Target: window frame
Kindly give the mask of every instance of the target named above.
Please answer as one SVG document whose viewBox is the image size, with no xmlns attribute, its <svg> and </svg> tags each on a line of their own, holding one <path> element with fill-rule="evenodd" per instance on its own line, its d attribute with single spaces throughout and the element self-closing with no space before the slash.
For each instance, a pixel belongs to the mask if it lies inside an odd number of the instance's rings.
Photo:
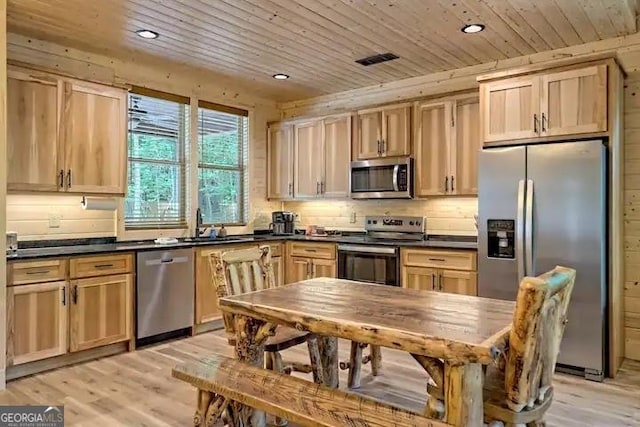
<svg viewBox="0 0 640 427">
<path fill-rule="evenodd" d="M 240 187 L 238 196 L 239 204 L 239 222 L 202 222 L 203 227 L 227 226 L 231 227 L 244 226 L 248 224 L 249 207 L 248 194 L 249 149 L 249 116 L 248 111 L 232 107 L 216 104 L 201 100 L 198 100 L 196 122 L 197 120 L 197 145 L 195 151 L 197 154 L 197 166 L 195 172 L 195 191 L 198 193 L 196 197 L 197 203 L 196 208 L 201 208 L 199 199 L 200 183 L 200 170 L 213 170 L 238 172 L 240 176 Z M 203 162 L 200 155 L 200 109 L 208 110 L 220 113 L 236 115 L 242 117 L 242 126 L 239 126 L 238 132 L 239 138 L 239 161 L 238 166 L 216 165 Z"/>
<path fill-rule="evenodd" d="M 189 130 L 190 98 L 139 87 L 133 87 L 128 94 L 127 161 L 127 195 L 123 200 L 123 220 L 125 232 L 131 232 L 149 230 L 189 230 L 189 174 L 188 169 L 190 152 L 189 147 Z M 130 102 L 132 94 L 180 104 L 180 114 L 178 118 L 178 145 L 177 160 L 152 159 L 137 157 L 131 157 L 129 150 L 130 136 L 135 133 L 131 128 Z M 177 203 L 178 210 L 177 221 L 164 223 L 157 221 L 143 221 L 141 217 L 133 224 L 127 220 L 126 209 L 126 201 L 129 191 L 129 175 L 133 164 L 162 165 L 177 166 L 179 173 L 178 191 L 179 199 Z"/>
</svg>

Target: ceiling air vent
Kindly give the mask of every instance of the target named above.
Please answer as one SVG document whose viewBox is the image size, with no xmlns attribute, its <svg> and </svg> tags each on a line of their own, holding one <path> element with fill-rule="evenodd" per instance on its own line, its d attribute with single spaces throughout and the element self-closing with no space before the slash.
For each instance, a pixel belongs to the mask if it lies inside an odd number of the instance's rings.
<svg viewBox="0 0 640 427">
<path fill-rule="evenodd" d="M 379 54 L 360 59 L 355 61 L 356 62 L 364 66 L 368 66 L 388 61 L 394 60 L 399 58 L 398 56 L 392 53 L 382 53 L 384 54 Z"/>
</svg>

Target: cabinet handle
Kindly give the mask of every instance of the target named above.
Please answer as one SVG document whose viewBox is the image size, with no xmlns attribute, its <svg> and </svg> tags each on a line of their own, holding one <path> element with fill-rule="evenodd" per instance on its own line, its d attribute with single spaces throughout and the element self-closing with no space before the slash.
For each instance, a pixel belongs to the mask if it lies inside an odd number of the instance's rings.
<svg viewBox="0 0 640 427">
<path fill-rule="evenodd" d="M 451 192 L 454 192 L 455 191 L 454 186 L 454 177 L 452 174 L 451 179 Z"/>
<path fill-rule="evenodd" d="M 541 116 L 541 124 L 542 132 L 546 132 L 545 121 L 546 119 L 544 111 Z"/>
<path fill-rule="evenodd" d="M 77 290 L 77 286 L 74 285 L 72 289 L 72 298 L 73 304 L 77 304 L 78 294 Z"/>
<path fill-rule="evenodd" d="M 307 252 L 311 252 L 315 253 L 317 250 L 315 249 L 304 249 L 306 253 Z"/>
<path fill-rule="evenodd" d="M 110 268 L 114 266 L 113 264 L 96 264 L 95 263 L 94 268 L 98 269 L 105 268 Z"/>
<path fill-rule="evenodd" d="M 292 195 L 292 187 L 293 187 L 292 183 L 289 183 L 288 186 L 288 194 L 291 195 Z"/>
<path fill-rule="evenodd" d="M 445 193 L 449 192 L 448 191 L 448 176 L 446 176 L 445 179 Z"/>
<path fill-rule="evenodd" d="M 65 306 L 66 306 L 66 289 L 67 291 L 66 285 L 64 288 L 63 286 L 62 301 L 62 305 Z"/>
<path fill-rule="evenodd" d="M 309 262 L 307 262 L 307 278 L 311 278 L 312 276 L 311 263 Z"/>
<path fill-rule="evenodd" d="M 455 127 L 455 114 L 454 109 L 455 111 L 454 105 L 452 102 L 451 107 L 451 127 Z"/>
<path fill-rule="evenodd" d="M 431 277 L 431 290 L 436 290 L 435 285 L 436 287 L 435 282 L 435 274 L 432 274 Z"/>
<path fill-rule="evenodd" d="M 29 275 L 36 275 L 47 274 L 51 271 L 49 270 L 39 270 L 35 271 L 27 271 L 26 274 Z"/>
<path fill-rule="evenodd" d="M 386 150 L 385 145 L 385 141 L 383 138 L 381 141 L 381 152 L 382 154 L 385 153 Z"/>
<path fill-rule="evenodd" d="M 62 168 L 59 173 L 59 184 L 60 188 L 63 188 L 64 186 L 64 172 Z"/>
<path fill-rule="evenodd" d="M 538 133 L 538 121 L 537 114 L 534 113 L 533 118 L 534 119 L 533 123 L 534 129 L 534 133 Z"/>
<path fill-rule="evenodd" d="M 324 181 L 321 181 L 320 186 L 320 190 L 321 194 L 324 194 L 325 192 L 325 185 Z"/>
<path fill-rule="evenodd" d="M 320 192 L 320 184 L 321 183 L 317 182 L 316 190 L 316 194 L 319 194 Z"/>
<path fill-rule="evenodd" d="M 377 140 L 377 154 L 380 155 L 381 155 L 381 141 L 379 140 Z"/>
<path fill-rule="evenodd" d="M 443 287 L 442 289 L 442 273 L 439 273 L 438 278 L 438 291 L 442 291 Z"/>
<path fill-rule="evenodd" d="M 71 188 L 72 182 L 71 169 L 69 169 L 67 174 L 68 188 Z"/>
<path fill-rule="evenodd" d="M 442 258 L 428 258 L 430 261 L 445 262 L 446 260 Z"/>
</svg>

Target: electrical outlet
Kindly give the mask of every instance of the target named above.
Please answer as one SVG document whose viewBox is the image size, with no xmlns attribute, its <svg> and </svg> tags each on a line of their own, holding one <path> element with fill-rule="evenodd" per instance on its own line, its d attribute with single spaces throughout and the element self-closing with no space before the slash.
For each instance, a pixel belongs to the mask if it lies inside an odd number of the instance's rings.
<svg viewBox="0 0 640 427">
<path fill-rule="evenodd" d="M 294 218 L 295 222 L 301 222 L 301 215 L 299 213 L 295 213 L 295 214 Z"/>
<path fill-rule="evenodd" d="M 60 222 L 62 218 L 62 214 L 49 214 L 49 228 L 60 228 Z"/>
<path fill-rule="evenodd" d="M 350 215 L 350 223 L 352 224 L 356 223 L 357 217 L 356 213 L 354 210 Z"/>
</svg>

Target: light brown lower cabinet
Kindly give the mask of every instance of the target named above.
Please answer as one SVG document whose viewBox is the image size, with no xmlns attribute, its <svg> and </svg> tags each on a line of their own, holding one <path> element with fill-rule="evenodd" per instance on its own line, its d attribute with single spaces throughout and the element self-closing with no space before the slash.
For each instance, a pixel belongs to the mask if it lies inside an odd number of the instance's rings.
<svg viewBox="0 0 640 427">
<path fill-rule="evenodd" d="M 477 284 L 476 259 L 477 255 L 475 251 L 464 251 L 407 248 L 401 250 L 401 283 L 403 287 L 411 289 L 430 290 L 469 295 L 477 295 Z"/>
<path fill-rule="evenodd" d="M 67 282 L 62 280 L 55 282 L 7 287 L 7 366 L 16 365 L 60 355 L 67 352 L 68 341 Z"/>
<path fill-rule="evenodd" d="M 280 286 L 284 285 L 285 275 L 284 262 L 283 257 L 279 256 L 271 259 L 274 272 L 276 286 Z"/>
<path fill-rule="evenodd" d="M 313 278 L 324 277 L 329 277 L 333 278 L 337 276 L 337 267 L 336 260 L 319 259 L 296 257 L 289 257 L 287 265 L 287 283 L 292 283 Z"/>
<path fill-rule="evenodd" d="M 128 340 L 131 338 L 132 312 L 132 274 L 123 274 L 73 280 L 70 283 L 70 308 L 69 312 L 70 326 L 70 352 L 79 351 Z"/>
</svg>

